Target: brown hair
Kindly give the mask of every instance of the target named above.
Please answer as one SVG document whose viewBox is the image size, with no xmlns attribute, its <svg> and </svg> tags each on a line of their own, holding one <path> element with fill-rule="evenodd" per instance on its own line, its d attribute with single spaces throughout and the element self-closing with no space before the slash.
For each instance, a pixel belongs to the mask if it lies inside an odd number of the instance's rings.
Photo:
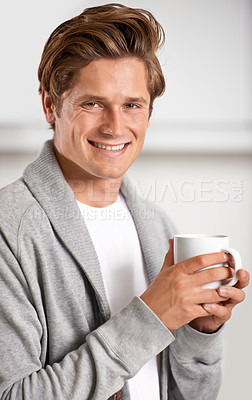
<svg viewBox="0 0 252 400">
<path fill-rule="evenodd" d="M 101 6 L 87 8 L 79 15 L 63 23 L 54 30 L 45 45 L 38 71 L 38 77 L 40 82 L 39 93 L 44 89 L 49 94 L 58 114 L 60 113 L 63 93 L 70 89 L 80 69 L 93 61 L 103 58 L 112 58 L 137 57 L 145 63 L 147 69 L 148 87 L 151 99 L 150 108 L 150 115 L 154 99 L 163 94 L 165 87 L 165 82 L 161 67 L 156 55 L 157 50 L 162 46 L 165 37 L 164 30 L 148 10 L 130 8 L 120 4 L 112 3 Z"/>
</svg>

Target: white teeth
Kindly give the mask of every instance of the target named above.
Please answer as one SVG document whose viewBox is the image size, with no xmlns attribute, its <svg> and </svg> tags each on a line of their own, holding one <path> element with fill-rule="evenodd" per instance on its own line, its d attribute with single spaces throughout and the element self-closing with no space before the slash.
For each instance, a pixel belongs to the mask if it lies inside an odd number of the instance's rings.
<svg viewBox="0 0 252 400">
<path fill-rule="evenodd" d="M 120 150 L 124 148 L 126 144 L 124 144 L 113 146 L 105 145 L 100 143 L 94 142 L 90 142 L 96 147 L 102 149 L 110 150 L 111 151 L 115 151 Z"/>
</svg>

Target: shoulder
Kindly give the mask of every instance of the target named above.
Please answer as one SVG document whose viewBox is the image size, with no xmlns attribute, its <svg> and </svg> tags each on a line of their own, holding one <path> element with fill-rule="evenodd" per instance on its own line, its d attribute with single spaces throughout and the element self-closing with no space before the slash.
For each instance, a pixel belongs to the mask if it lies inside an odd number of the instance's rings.
<svg viewBox="0 0 252 400">
<path fill-rule="evenodd" d="M 33 218 L 35 211 L 40 212 L 42 211 L 38 203 L 29 190 L 22 178 L 0 189 L 0 202 L 1 206 L 0 213 L 0 227 L 1 239 L 4 238 L 4 242 L 8 244 L 8 246 L 12 248 L 13 252 L 16 253 L 18 245 L 18 235 L 22 224 L 24 220 L 28 219 L 30 227 L 32 224 Z"/>
<path fill-rule="evenodd" d="M 9 216 L 14 213 L 16 217 L 23 214 L 23 213 L 28 207 L 34 203 L 34 199 L 24 182 L 22 178 L 0 189 L 0 204 L 1 202 L 0 218 L 2 222 Z"/>
</svg>

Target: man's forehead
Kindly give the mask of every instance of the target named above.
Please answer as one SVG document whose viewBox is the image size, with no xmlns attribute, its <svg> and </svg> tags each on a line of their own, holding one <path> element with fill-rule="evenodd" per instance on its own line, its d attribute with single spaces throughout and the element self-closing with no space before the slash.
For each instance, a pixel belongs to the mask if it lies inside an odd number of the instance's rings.
<svg viewBox="0 0 252 400">
<path fill-rule="evenodd" d="M 103 83 L 111 83 L 118 80 L 123 81 L 127 84 L 126 79 L 135 80 L 139 82 L 147 82 L 148 75 L 147 72 L 147 68 L 144 62 L 135 57 L 126 57 L 128 58 L 110 59 L 104 58 L 97 60 L 93 61 L 84 67 L 80 68 L 76 76 L 77 80 L 81 81 L 88 78 L 90 82 L 94 81 L 95 84 L 99 79 L 103 82 L 106 76 L 110 79 Z"/>
<path fill-rule="evenodd" d="M 79 101 L 91 100 L 102 101 L 108 100 L 111 96 L 117 96 L 118 98 L 126 100 L 130 102 L 134 102 L 149 103 L 150 97 L 148 87 L 146 68 L 144 63 L 135 58 L 131 58 L 115 60 L 109 59 L 103 59 L 94 61 L 79 70 L 73 85 L 67 95 L 76 100 Z"/>
</svg>

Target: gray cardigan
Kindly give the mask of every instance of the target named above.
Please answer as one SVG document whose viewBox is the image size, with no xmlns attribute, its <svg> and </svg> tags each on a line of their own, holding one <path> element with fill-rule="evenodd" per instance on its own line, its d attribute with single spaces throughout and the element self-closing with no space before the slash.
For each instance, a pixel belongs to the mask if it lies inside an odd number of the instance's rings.
<svg viewBox="0 0 252 400">
<path fill-rule="evenodd" d="M 111 318 L 98 259 L 73 193 L 63 176 L 54 154 L 52 140 L 45 144 L 39 157 L 27 167 L 21 179 L 0 190 L 0 369 L 0 399 L 59 400 L 105 400 L 123 387 L 123 400 L 130 399 L 127 382 L 148 360 L 161 352 L 161 364 L 160 381 L 161 399 L 178 400 L 216 400 L 220 384 L 221 343 L 219 334 L 206 335 L 198 332 L 186 325 L 171 333 L 140 298 L 135 297 L 130 304 L 117 315 Z M 171 223 L 163 211 L 155 205 L 141 199 L 135 192 L 129 181 L 125 178 L 121 189 L 134 220 L 140 240 L 149 281 L 151 282 L 159 271 L 168 248 L 168 240 L 174 233 Z"/>
</svg>

